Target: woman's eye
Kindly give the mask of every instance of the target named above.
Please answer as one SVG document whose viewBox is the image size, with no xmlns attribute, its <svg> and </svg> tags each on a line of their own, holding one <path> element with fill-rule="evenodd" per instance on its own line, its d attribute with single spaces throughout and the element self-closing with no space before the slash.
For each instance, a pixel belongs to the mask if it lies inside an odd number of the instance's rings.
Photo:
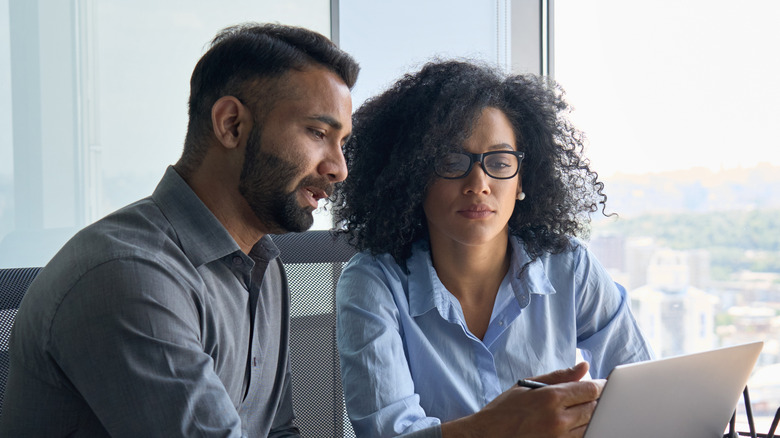
<svg viewBox="0 0 780 438">
<path fill-rule="evenodd" d="M 489 162 L 488 166 L 493 169 L 503 169 L 509 167 L 511 167 L 510 163 L 505 161 L 500 161 L 502 162 Z"/>
</svg>

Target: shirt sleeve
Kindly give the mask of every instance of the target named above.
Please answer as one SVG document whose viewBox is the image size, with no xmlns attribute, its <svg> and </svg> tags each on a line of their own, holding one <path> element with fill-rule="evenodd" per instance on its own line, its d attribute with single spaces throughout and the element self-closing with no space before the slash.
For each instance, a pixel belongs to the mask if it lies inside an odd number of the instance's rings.
<svg viewBox="0 0 780 438">
<path fill-rule="evenodd" d="M 437 425 L 425 429 L 416 431 L 401 435 L 400 437 L 405 438 L 442 438 L 441 425 Z"/>
<path fill-rule="evenodd" d="M 583 358 L 589 362 L 591 376 L 595 378 L 605 378 L 616 365 L 653 359 L 653 353 L 630 310 L 628 298 L 624 288 L 615 283 L 597 259 L 586 249 L 580 246 L 577 250 L 580 254 L 575 269 L 579 286 L 577 293 L 577 331 L 578 347 L 582 350 Z"/>
<path fill-rule="evenodd" d="M 202 310 L 183 280 L 157 263 L 134 259 L 107 262 L 91 270 L 80 279 L 68 293 L 59 307 L 51 328 L 50 339 L 52 356 L 112 437 L 193 436 L 241 437 L 241 421 L 235 406 L 214 369 L 212 358 L 204 352 L 201 342 L 198 313 Z"/>
<path fill-rule="evenodd" d="M 435 436 L 440 420 L 426 415 L 419 403 L 406 357 L 398 305 L 393 297 L 392 287 L 400 287 L 400 282 L 388 280 L 386 272 L 369 255 L 359 254 L 345 267 L 337 287 L 337 338 L 341 361 L 341 371 L 347 411 L 357 436 L 364 437 L 390 437 L 434 427 L 434 429 L 411 436 L 420 437 Z"/>
</svg>

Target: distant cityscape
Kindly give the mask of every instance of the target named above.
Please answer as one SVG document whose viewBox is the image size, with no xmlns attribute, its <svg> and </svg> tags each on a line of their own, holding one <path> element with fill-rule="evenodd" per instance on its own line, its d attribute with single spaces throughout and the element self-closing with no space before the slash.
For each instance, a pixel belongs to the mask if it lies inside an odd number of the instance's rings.
<svg viewBox="0 0 780 438">
<path fill-rule="evenodd" d="M 714 172 L 705 169 L 647 175 L 617 175 L 607 180 L 608 212 L 617 212 L 621 219 L 594 219 L 589 247 L 618 283 L 627 289 L 632 311 L 658 357 L 665 357 L 758 340 L 765 342 L 762 354 L 749 383 L 753 408 L 758 415 L 773 415 L 780 405 L 780 272 L 774 268 L 763 271 L 746 269 L 737 259 L 731 267 L 719 261 L 718 276 L 712 276 L 714 252 L 723 251 L 724 239 L 720 239 L 717 247 L 706 245 L 707 241 L 690 235 L 699 232 L 694 228 L 684 228 L 675 235 L 668 215 L 698 213 L 702 223 L 711 224 L 709 216 L 735 212 L 780 210 L 780 168 L 767 165 L 749 169 L 738 169 Z M 752 248 L 737 236 L 732 249 L 750 259 Z M 751 234 L 779 236 L 780 228 L 756 230 Z M 773 253 L 780 259 L 780 248 L 764 247 L 754 249 Z M 755 247 L 771 239 L 758 237 Z M 659 217 L 657 230 L 646 224 L 654 222 Z M 761 227 L 774 227 L 763 222 Z"/>
<path fill-rule="evenodd" d="M 636 175 L 619 173 L 603 178 L 606 186 L 605 191 L 608 197 L 607 212 L 617 213 L 622 217 L 634 217 L 647 213 L 699 213 L 731 210 L 780 209 L 780 167 L 767 164 L 762 164 L 757 167 L 725 169 L 717 171 L 701 168 Z"/>
</svg>

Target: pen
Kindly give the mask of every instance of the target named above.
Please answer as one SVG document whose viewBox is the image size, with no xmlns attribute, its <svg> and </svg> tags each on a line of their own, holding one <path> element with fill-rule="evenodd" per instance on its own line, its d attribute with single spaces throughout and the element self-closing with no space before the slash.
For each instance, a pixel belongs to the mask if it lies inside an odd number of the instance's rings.
<svg viewBox="0 0 780 438">
<path fill-rule="evenodd" d="M 523 387 L 532 389 L 545 387 L 549 385 L 543 383 L 531 380 L 524 379 L 520 379 L 519 381 L 518 379 L 517 385 Z"/>
</svg>

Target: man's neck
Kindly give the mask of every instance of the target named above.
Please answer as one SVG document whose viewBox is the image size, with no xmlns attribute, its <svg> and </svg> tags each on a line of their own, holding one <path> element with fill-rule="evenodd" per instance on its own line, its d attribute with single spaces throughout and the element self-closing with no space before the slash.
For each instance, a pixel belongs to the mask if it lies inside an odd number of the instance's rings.
<svg viewBox="0 0 780 438">
<path fill-rule="evenodd" d="M 257 242 L 268 232 L 259 221 L 238 189 L 238 178 L 216 169 L 204 169 L 205 162 L 200 168 L 188 175 L 181 175 L 193 191 L 231 235 L 244 253 L 248 254 Z"/>
</svg>

